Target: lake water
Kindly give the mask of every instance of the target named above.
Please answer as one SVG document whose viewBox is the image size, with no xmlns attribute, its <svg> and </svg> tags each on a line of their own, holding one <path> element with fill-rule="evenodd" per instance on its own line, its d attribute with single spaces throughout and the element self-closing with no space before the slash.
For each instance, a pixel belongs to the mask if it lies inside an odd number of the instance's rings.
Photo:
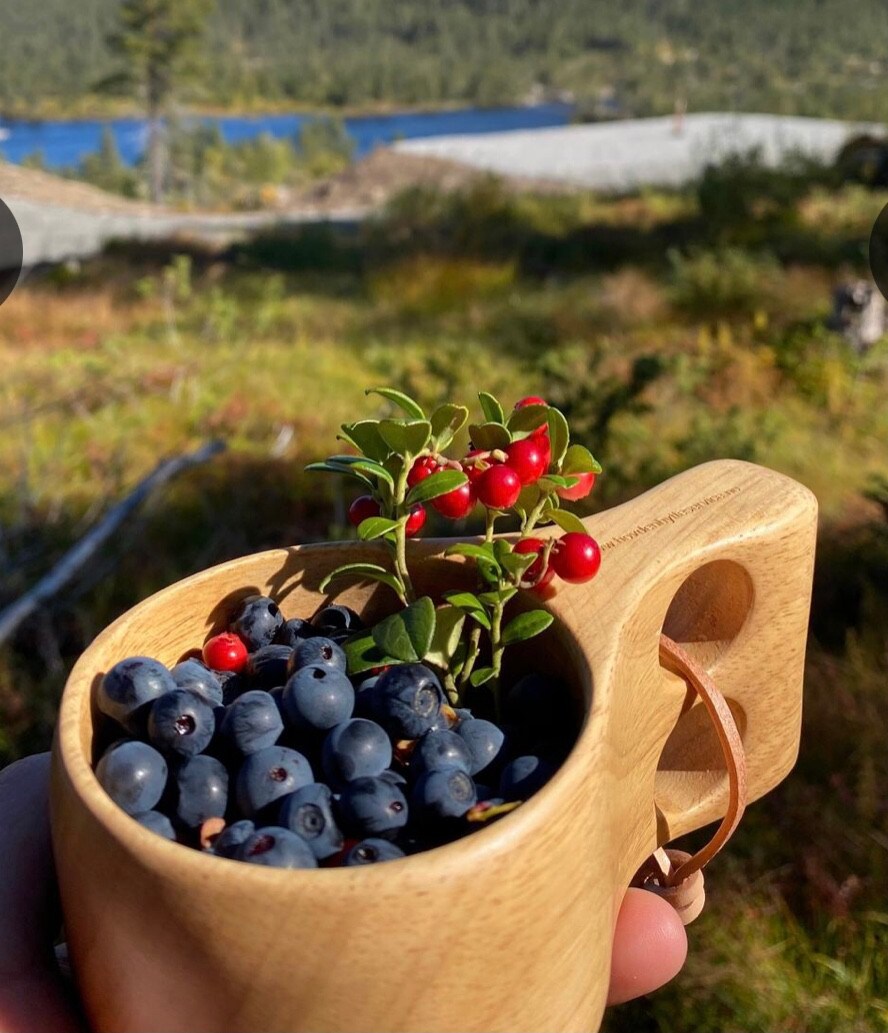
<svg viewBox="0 0 888 1033">
<path fill-rule="evenodd" d="M 534 106 L 499 108 L 468 108 L 450 111 L 397 113 L 345 119 L 346 128 L 354 139 L 359 158 L 376 147 L 396 140 L 457 134 L 468 134 L 565 125 L 571 120 L 572 108 L 567 104 L 554 103 Z M 28 156 L 39 152 L 48 168 L 77 167 L 84 157 L 99 148 L 103 128 L 110 124 L 122 157 L 128 163 L 134 162 L 142 153 L 146 136 L 146 122 L 142 119 L 117 119 L 105 121 L 79 121 L 3 122 L 0 126 L 9 135 L 0 142 L 0 155 L 9 161 L 20 162 Z M 277 137 L 294 136 L 311 115 L 295 114 L 248 115 L 191 119 L 191 125 L 200 122 L 217 123 L 226 141 L 233 143 L 264 133 Z"/>
</svg>

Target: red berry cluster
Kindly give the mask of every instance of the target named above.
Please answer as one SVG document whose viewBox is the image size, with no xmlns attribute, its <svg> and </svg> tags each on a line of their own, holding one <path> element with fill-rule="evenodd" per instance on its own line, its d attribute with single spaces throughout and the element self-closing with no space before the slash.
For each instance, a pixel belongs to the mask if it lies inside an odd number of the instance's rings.
<svg viewBox="0 0 888 1033">
<path fill-rule="evenodd" d="M 454 491 L 433 500 L 432 504 L 442 515 L 454 519 L 466 517 L 477 501 L 489 509 L 508 510 L 517 502 L 522 488 L 534 483 L 547 473 L 551 460 L 551 450 L 548 427 L 544 424 L 526 438 L 513 442 L 499 455 L 472 448 L 459 464 L 469 481 Z M 594 486 L 595 474 L 579 474 L 579 482 L 571 488 L 557 489 L 561 497 L 574 500 L 584 498 Z M 423 457 L 415 463 L 408 480 L 411 485 L 434 473 L 438 467 L 433 457 Z M 533 395 L 520 400 L 514 409 L 521 409 L 529 405 L 546 404 L 544 400 Z"/>
<path fill-rule="evenodd" d="M 549 472 L 552 456 L 548 424 L 544 423 L 526 437 L 513 442 L 503 450 L 487 451 L 471 447 L 462 460 L 456 461 L 437 455 L 422 455 L 415 460 L 407 476 L 407 484 L 411 488 L 442 469 L 455 468 L 464 472 L 468 480 L 454 490 L 431 499 L 431 505 L 444 517 L 455 520 L 466 518 L 478 502 L 490 510 L 507 511 L 517 504 L 522 489 L 537 482 Z M 582 583 L 594 577 L 600 565 L 600 550 L 594 539 L 578 532 L 568 532 L 552 545 L 544 568 L 545 541 L 534 537 L 521 538 L 513 548 L 520 554 L 538 553 L 538 557 L 525 574 L 524 583 L 538 591 L 544 589 L 556 575 L 570 583 Z M 361 495 L 349 507 L 349 520 L 356 528 L 366 519 L 381 515 L 380 503 L 370 495 Z M 572 475 L 578 482 L 570 487 L 558 487 L 555 492 L 564 500 L 575 501 L 587 497 L 595 484 L 596 473 L 585 472 Z M 417 536 L 426 522 L 426 510 L 421 503 L 412 508 L 405 530 L 409 537 Z M 531 405 L 547 405 L 546 400 L 536 396 L 528 396 L 517 402 L 514 408 L 519 410 Z"/>
<path fill-rule="evenodd" d="M 579 532 L 568 532 L 555 541 L 549 554 L 548 563 L 544 566 L 545 541 L 535 537 L 524 538 L 515 543 L 514 552 L 521 554 L 536 554 L 537 558 L 525 573 L 524 579 L 537 593 L 543 593 L 556 575 L 566 582 L 580 584 L 592 579 L 598 571 L 601 561 L 600 547 L 593 537 Z"/>
</svg>

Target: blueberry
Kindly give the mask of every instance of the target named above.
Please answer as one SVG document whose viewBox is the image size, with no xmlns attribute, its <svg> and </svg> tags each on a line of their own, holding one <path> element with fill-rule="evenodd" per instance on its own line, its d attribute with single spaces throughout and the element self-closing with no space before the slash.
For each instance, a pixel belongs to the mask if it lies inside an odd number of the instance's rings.
<svg viewBox="0 0 888 1033">
<path fill-rule="evenodd" d="M 240 672 L 229 671 L 213 672 L 219 680 L 222 687 L 223 696 L 222 703 L 227 706 L 249 688 L 249 684 Z"/>
<path fill-rule="evenodd" d="M 244 755 L 255 753 L 276 743 L 283 729 L 283 721 L 274 697 L 267 692 L 258 689 L 245 692 L 225 709 L 221 722 L 220 729 L 222 737 Z"/>
<path fill-rule="evenodd" d="M 469 772 L 473 776 L 485 770 L 502 755 L 505 742 L 504 732 L 496 725 L 491 722 L 480 719 L 461 720 L 453 731 L 464 743 L 467 748 L 471 761 Z"/>
<path fill-rule="evenodd" d="M 273 867 L 293 869 L 300 868 L 317 868 L 317 861 L 308 843 L 295 833 L 282 827 L 271 826 L 258 829 L 241 844 L 237 851 L 236 859 L 250 863 Z"/>
<path fill-rule="evenodd" d="M 551 777 L 554 772 L 553 766 L 539 756 L 525 755 L 516 758 L 506 765 L 501 775 L 499 790 L 501 796 L 510 801 L 527 799 L 541 788 Z"/>
<path fill-rule="evenodd" d="M 380 773 L 378 777 L 391 784 L 401 787 L 407 785 L 407 779 L 401 773 L 391 769 L 389 769 Z"/>
<path fill-rule="evenodd" d="M 169 840 L 176 841 L 176 835 L 172 824 L 167 816 L 155 810 L 148 810 L 148 811 L 134 815 L 136 821 L 147 829 Z"/>
<path fill-rule="evenodd" d="M 411 802 L 421 820 L 429 821 L 436 819 L 459 818 L 477 802 L 475 785 L 469 775 L 457 769 L 449 769 L 422 774 L 414 786 Z"/>
<path fill-rule="evenodd" d="M 113 745 L 106 751 L 96 766 L 96 776 L 107 793 L 123 810 L 132 815 L 143 813 L 153 809 L 160 800 L 166 784 L 168 770 L 166 762 L 159 752 L 147 744 L 131 740 L 124 740 Z"/>
<path fill-rule="evenodd" d="M 219 705 L 223 703 L 223 686 L 217 674 L 211 671 L 201 662 L 195 659 L 188 659 L 178 664 L 171 669 L 170 673 L 178 687 L 184 689 L 189 689 L 201 695 L 212 705 Z"/>
<path fill-rule="evenodd" d="M 432 728 L 439 715 L 443 701 L 443 693 L 436 675 L 428 668 L 421 664 L 405 664 L 392 667 L 382 675 L 371 691 L 372 697 L 369 702 L 376 720 L 396 739 L 416 739 Z"/>
<path fill-rule="evenodd" d="M 314 781 L 310 763 L 300 752 L 281 746 L 271 746 L 250 755 L 244 761 L 237 776 L 236 795 L 238 807 L 244 815 L 251 817 L 261 811 L 275 801 Z"/>
<path fill-rule="evenodd" d="M 209 745 L 215 730 L 215 719 L 213 709 L 204 696 L 190 689 L 177 689 L 156 699 L 150 709 L 148 719 L 148 735 L 152 744 L 163 753 L 189 757 L 200 753 Z"/>
<path fill-rule="evenodd" d="M 346 866 L 355 866 L 364 865 L 399 859 L 405 857 L 404 852 L 396 845 L 386 840 L 377 838 L 367 838 L 356 844 L 348 853 L 343 863 Z"/>
<path fill-rule="evenodd" d="M 253 688 L 270 688 L 284 684 L 287 678 L 287 665 L 293 649 L 285 645 L 273 644 L 264 646 L 250 654 L 243 673 L 251 682 Z"/>
<path fill-rule="evenodd" d="M 364 623 L 355 611 L 346 606 L 339 604 L 331 604 L 318 611 L 312 619 L 313 626 L 323 635 L 330 637 L 343 633 L 347 636 L 364 629 Z"/>
<path fill-rule="evenodd" d="M 407 801 L 400 789 L 386 780 L 378 777 L 361 777 L 350 782 L 345 786 L 339 801 L 340 814 L 348 832 L 357 837 L 377 836 L 383 838 L 392 838 L 407 824 L 408 812 Z"/>
<path fill-rule="evenodd" d="M 282 802 L 279 815 L 279 824 L 300 835 L 309 845 L 317 860 L 323 860 L 339 852 L 343 848 L 344 838 L 334 819 L 332 808 L 332 794 L 327 785 L 312 783 L 285 797 Z"/>
<path fill-rule="evenodd" d="M 300 642 L 306 639 L 318 636 L 320 632 L 308 621 L 298 618 L 293 618 L 284 622 L 278 629 L 274 639 L 274 643 L 285 645 L 294 649 Z"/>
<path fill-rule="evenodd" d="M 217 836 L 212 845 L 212 852 L 219 856 L 230 858 L 235 857 L 239 848 L 255 831 L 255 825 L 252 821 L 244 819 L 235 822 L 228 826 Z"/>
<path fill-rule="evenodd" d="M 354 706 L 354 690 L 352 684 L 343 672 L 326 666 L 313 665 L 299 669 L 294 673 L 285 686 L 282 701 L 285 715 L 289 723 L 296 729 L 312 729 L 324 731 L 350 719 Z"/>
<path fill-rule="evenodd" d="M 411 769 L 419 773 L 455 769 L 471 774 L 472 760 L 470 752 L 462 738 L 452 731 L 434 729 L 425 733 L 419 740 L 410 758 Z"/>
<path fill-rule="evenodd" d="M 361 718 L 355 718 L 337 725 L 329 732 L 325 740 L 323 750 L 323 767 L 326 778 L 335 787 L 359 777 L 381 775 L 392 762 L 392 748 L 387 733 L 375 722 Z"/>
<path fill-rule="evenodd" d="M 191 828 L 197 828 L 208 818 L 225 816 L 228 799 L 228 772 L 220 761 L 208 755 L 200 754 L 186 761 L 177 771 L 176 780 L 178 791 L 176 815 L 183 824 Z"/>
<path fill-rule="evenodd" d="M 245 599 L 229 629 L 241 638 L 251 652 L 271 643 L 284 620 L 279 608 L 273 600 L 267 597 L 256 595 Z"/>
<path fill-rule="evenodd" d="M 149 704 L 165 693 L 176 689 L 176 684 L 167 668 L 158 661 L 147 657 L 132 657 L 120 661 L 105 674 L 98 688 L 96 701 L 99 711 L 117 722 L 134 734 L 139 734 Z"/>
<path fill-rule="evenodd" d="M 347 669 L 347 663 L 345 653 L 338 644 L 325 637 L 319 637 L 303 641 L 294 648 L 288 664 L 288 674 L 291 675 L 304 667 L 319 665 L 335 669 L 345 674 Z"/>
</svg>

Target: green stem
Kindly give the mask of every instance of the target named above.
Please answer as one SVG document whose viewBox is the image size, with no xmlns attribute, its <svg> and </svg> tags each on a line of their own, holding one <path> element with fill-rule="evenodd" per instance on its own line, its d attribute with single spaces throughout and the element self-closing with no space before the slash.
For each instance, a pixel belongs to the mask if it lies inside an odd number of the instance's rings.
<svg viewBox="0 0 888 1033">
<path fill-rule="evenodd" d="M 504 609 L 504 605 L 500 600 L 494 608 L 491 624 L 491 646 L 492 656 L 491 665 L 494 673 L 491 680 L 491 684 L 494 697 L 497 719 L 501 719 L 501 703 L 500 678 L 502 659 L 505 647 L 501 640 L 502 621 Z"/>
<path fill-rule="evenodd" d="M 480 655 L 480 646 L 481 626 L 473 621 L 473 626 L 470 634 L 466 660 L 459 677 L 459 688 L 461 692 L 469 683 L 469 679 L 479 655 Z"/>
<path fill-rule="evenodd" d="M 500 514 L 497 511 L 488 509 L 486 515 L 485 542 L 489 543 L 493 540 L 495 522 Z"/>
<path fill-rule="evenodd" d="M 410 465 L 405 458 L 395 486 L 394 498 L 393 498 L 395 517 L 398 521 L 398 525 L 395 530 L 394 561 L 396 573 L 403 587 L 403 593 L 405 605 L 415 601 L 415 594 L 407 565 L 406 552 L 406 524 L 410 513 L 402 513 L 407 490 L 407 481 Z"/>
<path fill-rule="evenodd" d="M 457 706 L 459 702 L 459 691 L 453 676 L 450 671 L 446 671 L 444 679 L 444 687 L 449 703 L 453 706 Z"/>
<path fill-rule="evenodd" d="M 521 532 L 521 537 L 526 537 L 530 535 L 535 528 L 537 522 L 550 501 L 550 494 L 544 494 L 528 515 L 522 525 Z"/>
</svg>

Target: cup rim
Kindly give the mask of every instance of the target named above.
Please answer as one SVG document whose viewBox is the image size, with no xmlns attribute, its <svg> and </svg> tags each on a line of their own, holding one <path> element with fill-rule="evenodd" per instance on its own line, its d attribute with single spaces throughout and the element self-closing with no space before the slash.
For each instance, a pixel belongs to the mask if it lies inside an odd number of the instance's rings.
<svg viewBox="0 0 888 1033">
<path fill-rule="evenodd" d="M 590 750 L 589 736 L 595 714 L 594 698 L 586 694 L 581 725 L 575 743 L 550 780 L 519 807 L 488 827 L 483 827 L 456 840 L 384 864 L 308 869 L 279 869 L 222 858 L 167 839 L 143 827 L 113 801 L 99 784 L 90 760 L 80 743 L 84 707 L 89 709 L 96 667 L 93 659 L 124 625 L 170 596 L 211 580 L 220 572 L 252 559 L 289 556 L 304 550 L 319 551 L 353 543 L 323 542 L 253 553 L 209 567 L 152 593 L 115 619 L 86 648 L 70 672 L 62 694 L 53 747 L 53 763 L 60 768 L 76 801 L 121 849 L 145 867 L 162 868 L 175 861 L 180 872 L 186 870 L 197 877 L 219 870 L 204 867 L 222 861 L 238 866 L 242 878 L 264 883 L 286 879 L 292 887 L 301 876 L 310 880 L 304 885 L 332 890 L 356 879 L 369 880 L 386 878 L 386 873 L 425 879 L 444 866 L 452 872 L 454 862 L 474 865 L 483 859 L 501 855 L 521 842 L 546 820 L 550 802 L 578 778 L 579 755 Z M 576 639 L 569 626 L 561 620 L 561 633 Z M 55 805 L 51 809 L 54 834 L 56 829 Z M 422 544 L 435 545 L 434 539 Z"/>
</svg>

